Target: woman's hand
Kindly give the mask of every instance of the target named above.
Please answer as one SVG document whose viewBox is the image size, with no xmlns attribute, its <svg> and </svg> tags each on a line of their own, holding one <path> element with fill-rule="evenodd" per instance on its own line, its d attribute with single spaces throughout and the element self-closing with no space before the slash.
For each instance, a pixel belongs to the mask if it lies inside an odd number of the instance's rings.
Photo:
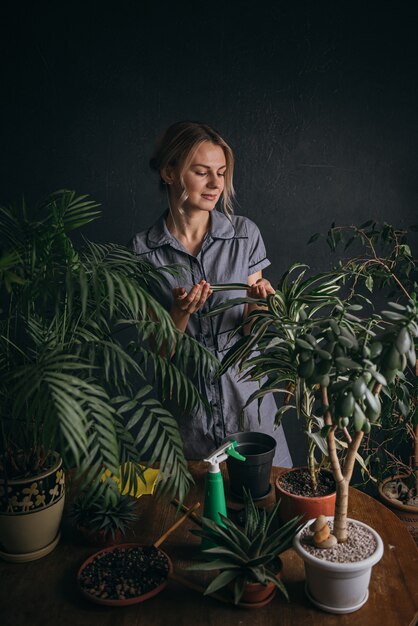
<svg viewBox="0 0 418 626">
<path fill-rule="evenodd" d="M 248 286 L 247 293 L 248 297 L 255 299 L 264 299 L 270 294 L 274 294 L 275 291 L 271 284 L 267 279 L 263 278 L 259 278 L 256 282 Z"/>
<path fill-rule="evenodd" d="M 175 324 L 178 329 L 184 331 L 186 328 L 190 315 L 201 309 L 207 300 L 213 293 L 208 282 L 203 280 L 193 286 L 191 290 L 188 293 L 185 288 L 175 288 L 172 290 L 173 298 L 173 302 L 170 313 Z"/>
<path fill-rule="evenodd" d="M 266 279 L 261 277 L 261 271 L 260 273 L 256 273 L 248 278 L 249 285 L 247 289 L 247 296 L 256 300 L 266 299 L 268 295 L 276 293 L 270 282 Z M 246 304 L 244 312 L 244 319 L 246 319 L 251 312 L 260 311 L 267 309 L 267 304 L 261 304 L 255 303 L 253 304 Z M 255 320 L 254 316 L 244 327 L 244 335 L 249 335 L 253 324 Z"/>
</svg>

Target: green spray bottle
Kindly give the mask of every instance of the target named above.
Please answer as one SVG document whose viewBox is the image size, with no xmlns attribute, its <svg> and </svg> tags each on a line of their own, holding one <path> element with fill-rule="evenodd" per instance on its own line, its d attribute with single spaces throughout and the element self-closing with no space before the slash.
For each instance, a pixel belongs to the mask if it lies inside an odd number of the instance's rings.
<svg viewBox="0 0 418 626">
<path fill-rule="evenodd" d="M 247 459 L 236 451 L 237 442 L 232 439 L 221 446 L 208 457 L 204 461 L 210 464 L 206 477 L 205 484 L 204 517 L 208 518 L 220 525 L 224 526 L 220 514 L 227 516 L 226 504 L 223 480 L 219 465 L 230 456 L 242 461 Z M 202 545 L 202 550 L 211 547 L 207 541 L 203 538 Z"/>
</svg>

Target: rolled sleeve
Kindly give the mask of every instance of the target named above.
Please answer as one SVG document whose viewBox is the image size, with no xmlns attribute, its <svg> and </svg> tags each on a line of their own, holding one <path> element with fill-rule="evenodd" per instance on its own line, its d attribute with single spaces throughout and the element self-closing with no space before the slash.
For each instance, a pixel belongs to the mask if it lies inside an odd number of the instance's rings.
<svg viewBox="0 0 418 626">
<path fill-rule="evenodd" d="M 255 223 L 248 219 L 248 231 L 250 246 L 249 255 L 248 274 L 249 276 L 267 267 L 271 264 L 267 256 L 265 245 L 258 227 Z"/>
</svg>

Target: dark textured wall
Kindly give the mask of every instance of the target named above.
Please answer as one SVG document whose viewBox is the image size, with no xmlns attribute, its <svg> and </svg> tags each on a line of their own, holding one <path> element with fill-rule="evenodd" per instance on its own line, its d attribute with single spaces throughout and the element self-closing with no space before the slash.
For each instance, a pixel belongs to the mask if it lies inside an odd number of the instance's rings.
<svg viewBox="0 0 418 626">
<path fill-rule="evenodd" d="M 1 168 L 0 201 L 10 202 L 23 194 L 33 203 L 49 192 L 64 187 L 91 195 L 102 204 L 103 218 L 88 229 L 87 236 L 97 241 L 126 242 L 134 232 L 148 226 L 165 206 L 147 162 L 156 137 L 168 124 L 181 119 L 199 119 L 217 127 L 237 152 L 236 183 L 239 205 L 236 211 L 254 219 L 261 228 L 272 264 L 267 276 L 274 282 L 295 259 L 309 262 L 314 269 L 325 268 L 330 261 L 323 245 L 305 246 L 311 233 L 325 229 L 332 223 L 362 222 L 371 217 L 402 225 L 414 222 L 418 193 L 417 39 L 413 3 L 361 2 L 232 2 L 219 4 L 196 2 L 143 2 L 95 3 L 51 3 L 48 9 L 41 3 L 17 3 L 1 10 Z"/>
</svg>

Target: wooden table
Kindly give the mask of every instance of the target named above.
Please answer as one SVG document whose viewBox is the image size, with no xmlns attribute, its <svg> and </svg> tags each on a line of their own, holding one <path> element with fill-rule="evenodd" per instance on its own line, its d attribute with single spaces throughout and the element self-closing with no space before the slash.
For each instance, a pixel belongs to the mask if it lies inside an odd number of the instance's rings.
<svg viewBox="0 0 418 626">
<path fill-rule="evenodd" d="M 284 579 L 290 598 L 290 604 L 278 593 L 270 604 L 258 610 L 247 610 L 223 603 L 185 587 L 172 580 L 161 594 L 145 602 L 123 608 L 109 608 L 96 605 L 83 598 L 78 592 L 75 579 L 79 566 L 95 549 L 79 544 L 70 536 L 65 536 L 51 554 L 39 560 L 24 564 L 0 563 L 0 625 L 5 626 L 138 626 L 227 626 L 231 624 L 258 626 L 297 626 L 301 625 L 342 626 L 411 626 L 417 624 L 418 608 L 418 550 L 413 540 L 396 516 L 377 501 L 355 489 L 351 489 L 349 515 L 374 527 L 382 537 L 385 549 L 383 559 L 373 568 L 369 599 L 365 606 L 355 613 L 337 616 L 322 612 L 311 605 L 304 593 L 304 562 L 290 549 L 283 555 Z M 134 532 L 128 539 L 144 544 L 152 544 L 176 520 L 176 509 L 166 500 L 156 501 L 154 497 L 146 496 L 139 501 L 140 517 Z M 194 582 L 204 583 L 206 572 L 181 572 L 189 563 L 199 540 L 188 531 L 196 525 L 187 519 L 167 540 L 162 547 L 172 557 L 176 572 Z M 186 505 L 202 500 L 205 463 L 191 462 L 191 469 L 197 483 L 188 496 Z M 259 505 L 268 506 L 273 504 L 274 492 Z M 273 476 L 277 476 L 278 468 L 273 468 Z"/>
</svg>

